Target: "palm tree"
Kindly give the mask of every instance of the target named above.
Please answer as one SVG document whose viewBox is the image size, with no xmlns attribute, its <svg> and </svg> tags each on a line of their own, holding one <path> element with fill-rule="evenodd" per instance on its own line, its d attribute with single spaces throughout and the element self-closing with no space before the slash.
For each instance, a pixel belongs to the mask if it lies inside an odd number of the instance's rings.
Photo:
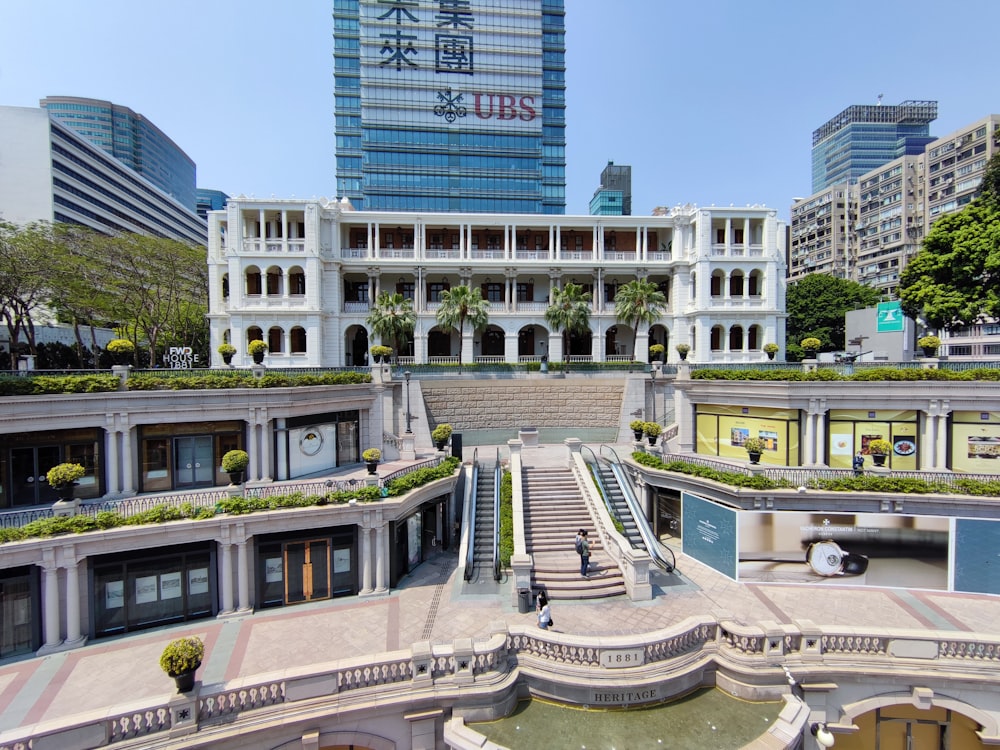
<svg viewBox="0 0 1000 750">
<path fill-rule="evenodd" d="M 374 305 L 371 309 L 366 322 L 371 329 L 382 341 L 391 340 L 397 357 L 400 353 L 400 341 L 413 334 L 416 318 L 413 308 L 412 300 L 398 293 L 381 292 L 378 296 Z"/>
<path fill-rule="evenodd" d="M 482 297 L 479 289 L 461 285 L 452 289 L 443 291 L 441 295 L 441 303 L 436 315 L 437 322 L 444 326 L 452 326 L 457 327 L 460 333 L 459 360 L 459 373 L 462 366 L 462 347 L 461 340 L 464 336 L 464 327 L 466 320 L 470 323 L 473 331 L 487 326 L 489 302 Z"/>
<path fill-rule="evenodd" d="M 564 371 L 568 370 L 569 354 L 569 336 L 573 334 L 582 334 L 589 331 L 589 297 L 583 290 L 581 286 L 568 282 L 563 288 L 555 291 L 552 304 L 548 307 L 544 315 L 546 321 L 555 331 L 562 331 L 563 336 L 564 366 Z"/>
<path fill-rule="evenodd" d="M 667 306 L 667 300 L 665 294 L 658 289 L 657 285 L 647 280 L 637 279 L 624 284 L 618 289 L 614 299 L 616 319 L 620 321 L 631 325 L 635 334 L 632 357 L 635 361 L 635 344 L 637 340 L 639 325 L 643 323 L 650 326 L 663 315 Z"/>
</svg>

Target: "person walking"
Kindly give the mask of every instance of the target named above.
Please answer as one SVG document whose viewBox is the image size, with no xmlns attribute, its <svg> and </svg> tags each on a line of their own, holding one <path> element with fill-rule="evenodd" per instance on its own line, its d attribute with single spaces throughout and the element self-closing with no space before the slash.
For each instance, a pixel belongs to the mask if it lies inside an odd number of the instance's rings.
<svg viewBox="0 0 1000 750">
<path fill-rule="evenodd" d="M 543 590 L 538 596 L 536 606 L 536 612 L 538 620 L 538 624 L 541 629 L 548 629 L 552 624 L 551 610 L 547 596 Z"/>
<path fill-rule="evenodd" d="M 855 476 L 861 476 L 863 473 L 865 459 L 861 450 L 859 449 L 853 459 L 852 465 Z"/>
<path fill-rule="evenodd" d="M 581 530 L 581 539 L 579 547 L 579 552 L 581 560 L 581 574 L 584 578 L 588 578 L 588 573 L 590 553 L 590 544 L 588 538 L 588 534 L 586 530 Z"/>
</svg>

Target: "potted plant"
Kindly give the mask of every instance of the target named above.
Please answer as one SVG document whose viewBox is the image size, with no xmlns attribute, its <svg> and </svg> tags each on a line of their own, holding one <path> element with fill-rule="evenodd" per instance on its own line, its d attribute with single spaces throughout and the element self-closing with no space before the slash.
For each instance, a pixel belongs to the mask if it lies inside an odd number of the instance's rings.
<svg viewBox="0 0 1000 750">
<path fill-rule="evenodd" d="M 195 673 L 200 666 L 204 656 L 204 644 L 199 637 L 192 636 L 172 640 L 164 649 L 158 662 L 165 673 L 174 679 L 179 692 L 187 692 L 193 689 Z"/>
<path fill-rule="evenodd" d="M 657 422 L 643 422 L 643 433 L 647 438 L 649 445 L 655 445 L 658 438 L 662 431 L 662 427 Z"/>
<path fill-rule="evenodd" d="M 807 359 L 814 359 L 817 352 L 823 343 L 819 339 L 814 337 L 808 337 L 800 340 L 800 346 L 803 350 Z"/>
<path fill-rule="evenodd" d="M 776 343 L 770 342 L 763 346 L 763 350 L 767 356 L 769 360 L 773 360 L 776 354 L 780 348 Z"/>
<path fill-rule="evenodd" d="M 381 450 L 377 448 L 368 448 L 362 452 L 362 457 L 367 466 L 368 474 L 375 474 L 377 466 L 382 456 Z"/>
<path fill-rule="evenodd" d="M 111 340 L 108 344 L 106 348 L 116 365 L 125 365 L 133 355 L 135 350 L 135 345 L 128 339 L 117 338 Z"/>
<path fill-rule="evenodd" d="M 371 346 L 370 352 L 374 362 L 379 363 L 384 360 L 389 363 L 393 350 L 391 347 L 381 345 Z"/>
<path fill-rule="evenodd" d="M 887 440 L 879 438 L 870 441 L 868 444 L 868 451 L 872 456 L 874 466 L 884 466 L 886 458 L 892 448 L 892 444 Z"/>
<path fill-rule="evenodd" d="M 248 346 L 248 352 L 251 356 L 256 364 L 262 364 L 264 356 L 268 349 L 267 345 L 261 340 L 257 339 L 250 342 Z"/>
<path fill-rule="evenodd" d="M 222 470 L 228 474 L 232 485 L 237 485 L 241 484 L 242 476 L 249 464 L 249 457 L 246 451 L 237 449 L 229 451 L 223 455 L 221 464 Z"/>
<path fill-rule="evenodd" d="M 73 496 L 73 488 L 77 485 L 77 481 L 86 474 L 85 468 L 77 463 L 60 463 L 48 470 L 46 474 L 46 480 L 62 501 L 70 501 Z"/>
<path fill-rule="evenodd" d="M 691 348 L 688 344 L 676 344 L 675 348 L 679 355 L 681 360 L 686 360 L 688 354 Z"/>
<path fill-rule="evenodd" d="M 629 427 L 633 431 L 635 440 L 639 442 L 642 438 L 644 430 L 644 421 L 636 419 L 630 422 Z"/>
<path fill-rule="evenodd" d="M 227 342 L 220 345 L 217 350 L 222 357 L 226 365 L 230 365 L 237 350 L 234 346 Z"/>
<path fill-rule="evenodd" d="M 758 464 L 762 454 L 766 447 L 765 441 L 758 437 L 748 437 L 743 443 L 743 447 L 747 451 L 751 464 Z"/>
<path fill-rule="evenodd" d="M 936 356 L 938 350 L 941 345 L 941 339 L 934 335 L 925 335 L 918 339 L 917 344 L 923 351 L 924 355 L 927 357 L 932 357 Z"/>
<path fill-rule="evenodd" d="M 661 344 L 654 344 L 649 347 L 650 361 L 661 361 L 665 351 L 665 347 Z"/>
<path fill-rule="evenodd" d="M 432 440 L 439 451 L 443 450 L 453 431 L 452 426 L 448 423 L 443 423 L 435 427 L 431 434 Z"/>
</svg>

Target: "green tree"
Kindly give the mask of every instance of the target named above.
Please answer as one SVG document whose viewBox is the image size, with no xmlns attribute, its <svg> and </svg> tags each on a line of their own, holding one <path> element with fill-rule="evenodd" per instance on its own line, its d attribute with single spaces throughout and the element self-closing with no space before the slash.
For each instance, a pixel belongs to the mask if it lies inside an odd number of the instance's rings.
<svg viewBox="0 0 1000 750">
<path fill-rule="evenodd" d="M 809 337 L 817 338 L 822 342 L 821 351 L 837 351 L 845 349 L 845 316 L 848 311 L 870 307 L 878 303 L 881 296 L 879 290 L 851 281 L 819 273 L 808 275 L 788 287 L 786 297 L 786 357 L 802 359 L 803 353 L 799 341 Z"/>
<path fill-rule="evenodd" d="M 9 223 L 0 223 L 0 315 L 7 327 L 12 355 L 23 331 L 29 352 L 34 355 L 38 354 L 34 332 L 34 313 L 46 300 L 52 286 L 51 269 L 53 246 L 51 229 L 47 224 L 33 223 L 21 228 Z M 16 369 L 16 357 L 11 356 L 11 368 Z"/>
<path fill-rule="evenodd" d="M 398 293 L 381 292 L 378 296 L 372 308 L 366 321 L 374 333 L 383 341 L 392 341 L 394 350 L 398 358 L 401 351 L 400 343 L 412 335 L 416 322 L 416 318 L 411 300 Z"/>
<path fill-rule="evenodd" d="M 910 318 L 923 321 L 929 327 L 949 329 L 973 323 L 984 318 L 1000 316 L 1000 204 L 992 193 L 985 193 L 963 210 L 938 219 L 926 237 L 921 250 L 908 264 L 900 276 L 899 294 L 903 311 Z"/>
<path fill-rule="evenodd" d="M 650 326 L 662 317 L 667 306 L 667 300 L 665 294 L 652 282 L 642 279 L 637 279 L 626 283 L 619 287 L 614 299 L 616 319 L 631 326 L 635 334 L 634 342 L 638 339 L 639 327 L 641 323 Z M 634 343 L 632 359 L 636 359 Z"/>
<path fill-rule="evenodd" d="M 553 296 L 553 302 L 546 310 L 544 316 L 545 320 L 554 330 L 562 332 L 563 346 L 564 369 L 568 371 L 569 357 L 569 337 L 574 334 L 579 335 L 589 331 L 589 296 L 584 292 L 582 287 L 570 282 L 560 289 L 556 290 Z"/>
<path fill-rule="evenodd" d="M 482 298 L 480 290 L 463 285 L 441 292 L 441 303 L 436 315 L 439 324 L 449 327 L 457 327 L 460 333 L 459 356 L 459 369 L 461 372 L 462 360 L 462 346 L 461 341 L 464 336 L 464 325 L 468 320 L 473 331 L 486 326 L 488 322 L 488 301 Z"/>
</svg>

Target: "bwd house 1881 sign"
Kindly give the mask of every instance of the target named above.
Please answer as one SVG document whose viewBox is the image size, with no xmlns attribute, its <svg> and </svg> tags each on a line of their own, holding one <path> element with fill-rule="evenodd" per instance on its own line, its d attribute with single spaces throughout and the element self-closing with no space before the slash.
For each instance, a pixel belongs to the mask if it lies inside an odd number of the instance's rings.
<svg viewBox="0 0 1000 750">
<path fill-rule="evenodd" d="M 362 0 L 360 11 L 361 78 L 367 92 L 362 107 L 365 124 L 406 125 L 445 128 L 456 122 L 463 130 L 500 127 L 521 132 L 540 133 L 542 93 L 541 80 L 541 13 L 525 13 L 524 2 L 492 2 L 488 9 L 469 0 Z M 523 72 L 511 71 L 498 64 L 500 55 L 514 55 L 524 62 Z M 415 100 L 413 91 L 422 91 Z"/>
</svg>

